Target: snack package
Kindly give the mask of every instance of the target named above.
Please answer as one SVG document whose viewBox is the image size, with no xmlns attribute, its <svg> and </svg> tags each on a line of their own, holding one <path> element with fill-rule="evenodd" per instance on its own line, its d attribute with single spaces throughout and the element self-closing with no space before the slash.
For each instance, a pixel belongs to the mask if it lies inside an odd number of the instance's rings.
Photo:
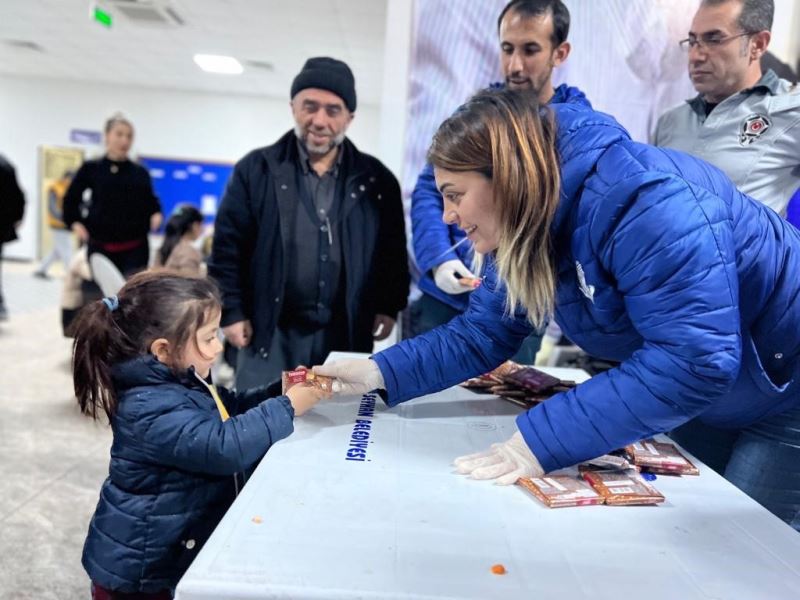
<svg viewBox="0 0 800 600">
<path fill-rule="evenodd" d="M 556 393 L 566 391 L 576 386 L 575 382 L 561 380 L 532 367 L 525 367 L 512 361 L 507 361 L 491 372 L 468 380 L 460 385 L 477 393 L 489 393 L 497 395 L 524 408 L 529 408 L 545 400 Z"/>
<path fill-rule="evenodd" d="M 681 453 L 674 444 L 647 439 L 626 447 L 626 451 L 632 459 L 634 464 L 649 472 L 664 474 L 699 475 L 699 469 Z"/>
<path fill-rule="evenodd" d="M 512 385 L 516 387 L 536 393 L 542 393 L 560 384 L 561 380 L 532 367 L 525 367 L 509 372 L 503 375 L 503 383 Z"/>
<path fill-rule="evenodd" d="M 475 289 L 481 285 L 482 279 L 478 277 L 459 277 L 459 283 L 463 286 L 468 288 Z"/>
<path fill-rule="evenodd" d="M 504 362 L 492 371 L 488 373 L 475 377 L 469 379 L 461 384 L 462 387 L 479 391 L 482 389 L 487 389 L 499 384 L 503 383 L 503 376 L 518 369 L 523 368 L 518 363 L 509 360 Z"/>
<path fill-rule="evenodd" d="M 615 470 L 603 470 L 597 471 L 584 469 L 581 473 L 583 477 L 605 501 L 609 505 L 648 505 L 661 503 L 666 498 L 651 485 L 642 479 L 639 473 L 635 469 Z"/>
<path fill-rule="evenodd" d="M 585 462 L 579 465 L 579 472 L 589 471 L 610 470 L 624 470 L 634 468 L 634 466 L 624 457 L 607 454 Z"/>
<path fill-rule="evenodd" d="M 547 506 L 551 508 L 592 505 L 602 504 L 604 500 L 601 495 L 584 482 L 571 476 L 557 476 L 534 478 L 520 478 L 516 483 L 525 489 Z"/>
<path fill-rule="evenodd" d="M 334 390 L 334 378 L 318 375 L 312 371 L 307 369 L 298 369 L 293 371 L 282 371 L 282 393 L 284 394 L 294 385 L 307 382 L 331 394 Z"/>
</svg>

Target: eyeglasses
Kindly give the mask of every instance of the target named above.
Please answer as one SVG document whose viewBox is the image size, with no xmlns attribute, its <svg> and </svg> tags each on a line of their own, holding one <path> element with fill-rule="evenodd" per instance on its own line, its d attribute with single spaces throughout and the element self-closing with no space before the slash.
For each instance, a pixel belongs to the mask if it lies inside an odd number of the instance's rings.
<svg viewBox="0 0 800 600">
<path fill-rule="evenodd" d="M 690 36 L 683 40 L 679 41 L 679 46 L 685 51 L 696 48 L 703 49 L 712 51 L 730 41 L 741 37 L 753 35 L 758 32 L 745 32 L 739 34 L 728 36 L 723 36 L 716 33 L 702 34 L 698 37 L 694 36 Z"/>
</svg>

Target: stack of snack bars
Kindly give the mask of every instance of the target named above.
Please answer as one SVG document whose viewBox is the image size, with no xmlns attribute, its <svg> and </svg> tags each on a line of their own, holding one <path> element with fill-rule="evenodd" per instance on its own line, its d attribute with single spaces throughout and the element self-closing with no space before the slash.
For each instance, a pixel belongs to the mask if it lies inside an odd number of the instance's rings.
<svg viewBox="0 0 800 600">
<path fill-rule="evenodd" d="M 658 442 L 652 439 L 647 439 L 628 446 L 624 449 L 624 453 L 631 462 L 646 472 L 662 474 L 683 475 L 699 475 L 699 471 L 696 466 L 679 451 L 676 446 L 670 443 Z"/>
<path fill-rule="evenodd" d="M 562 380 L 532 367 L 527 367 L 511 361 L 506 361 L 494 370 L 481 376 L 469 379 L 460 385 L 478 393 L 491 393 L 527 408 L 536 404 L 557 393 L 565 391 L 576 386 L 575 382 Z"/>
<path fill-rule="evenodd" d="M 548 477 L 534 478 L 521 478 L 516 482 L 548 507 L 553 508 L 602 504 L 604 499 L 587 483 L 574 477 L 562 475 L 557 475 Z"/>
<path fill-rule="evenodd" d="M 672 444 L 649 439 L 641 441 L 611 455 L 606 455 L 578 465 L 578 478 L 567 475 L 556 475 L 531 479 L 521 478 L 516 482 L 550 508 L 602 504 L 615 506 L 659 504 L 665 500 L 664 496 L 642 476 L 641 472 L 681 475 L 699 475 L 699 470 Z"/>
</svg>

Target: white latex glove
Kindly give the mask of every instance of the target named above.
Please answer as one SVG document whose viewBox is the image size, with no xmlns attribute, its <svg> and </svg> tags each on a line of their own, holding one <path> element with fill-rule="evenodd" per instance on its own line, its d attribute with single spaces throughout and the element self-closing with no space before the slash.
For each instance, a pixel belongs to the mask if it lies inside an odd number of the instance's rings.
<svg viewBox="0 0 800 600">
<path fill-rule="evenodd" d="M 449 294 L 460 294 L 472 291 L 474 288 L 471 282 L 475 279 L 475 275 L 458 259 L 451 259 L 437 266 L 434 270 L 434 280 L 436 285 L 443 291 Z M 460 278 L 455 275 L 459 274 Z"/>
<path fill-rule="evenodd" d="M 495 484 L 502 485 L 514 484 L 520 477 L 539 477 L 544 475 L 544 471 L 536 458 L 527 445 L 519 430 L 506 442 L 493 444 L 488 451 L 459 457 L 454 460 L 454 464 L 458 473 L 466 474 L 471 478 L 480 480 L 495 479 Z"/>
<path fill-rule="evenodd" d="M 361 395 L 376 389 L 385 389 L 385 383 L 381 372 L 376 362 L 370 359 L 350 359 L 346 360 L 336 361 L 329 364 L 312 367 L 315 374 L 336 378 L 333 388 L 336 394 L 345 395 Z"/>
</svg>

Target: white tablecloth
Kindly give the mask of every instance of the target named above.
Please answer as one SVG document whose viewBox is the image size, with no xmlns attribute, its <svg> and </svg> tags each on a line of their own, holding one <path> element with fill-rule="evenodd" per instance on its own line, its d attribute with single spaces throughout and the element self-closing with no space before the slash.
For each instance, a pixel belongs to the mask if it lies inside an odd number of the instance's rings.
<svg viewBox="0 0 800 600">
<path fill-rule="evenodd" d="M 272 448 L 177 587 L 176 600 L 412 598 L 646 600 L 800 600 L 800 535 L 702 464 L 700 477 L 660 477 L 653 483 L 666 497 L 666 503 L 652 507 L 615 507 L 597 506 L 548 509 L 517 486 L 501 487 L 453 474 L 452 458 L 481 450 L 512 435 L 518 407 L 500 399 L 454 388 L 389 409 L 379 400 L 344 399 L 325 402 L 295 421 L 295 433 Z M 556 377 L 580 380 L 587 376 L 582 371 L 548 368 Z M 489 568 L 498 562 L 506 567 L 507 575 L 493 575 Z"/>
</svg>

